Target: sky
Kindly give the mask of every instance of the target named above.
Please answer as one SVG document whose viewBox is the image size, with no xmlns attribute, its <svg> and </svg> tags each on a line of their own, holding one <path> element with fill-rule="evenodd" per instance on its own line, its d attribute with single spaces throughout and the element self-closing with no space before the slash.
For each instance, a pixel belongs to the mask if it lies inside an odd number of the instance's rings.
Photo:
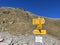
<svg viewBox="0 0 60 45">
<path fill-rule="evenodd" d="M 20 8 L 24 8 L 26 10 L 31 12 L 40 16 L 43 16 L 53 18 L 60 18 L 60 0 L 0 0 L 0 8 L 1 6 L 4 7 L 9 7 Z"/>
</svg>

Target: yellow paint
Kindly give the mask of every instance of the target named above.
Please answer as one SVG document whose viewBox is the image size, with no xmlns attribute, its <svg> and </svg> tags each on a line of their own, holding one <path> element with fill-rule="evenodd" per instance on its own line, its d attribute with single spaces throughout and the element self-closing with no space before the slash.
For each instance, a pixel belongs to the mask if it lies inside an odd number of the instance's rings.
<svg viewBox="0 0 60 45">
<path fill-rule="evenodd" d="M 41 32 L 38 31 L 40 30 L 34 30 L 33 33 L 36 34 L 46 34 L 46 30 L 41 30 Z"/>
</svg>

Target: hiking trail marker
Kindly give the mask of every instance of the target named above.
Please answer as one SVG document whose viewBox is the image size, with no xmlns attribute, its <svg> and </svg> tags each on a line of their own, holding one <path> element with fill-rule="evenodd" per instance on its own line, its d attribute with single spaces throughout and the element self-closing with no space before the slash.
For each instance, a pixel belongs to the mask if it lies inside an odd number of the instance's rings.
<svg viewBox="0 0 60 45">
<path fill-rule="evenodd" d="M 32 32 L 35 34 L 46 34 L 46 30 L 44 29 L 43 31 L 42 26 L 45 22 L 45 19 L 42 17 L 38 18 L 36 18 L 32 20 L 33 25 L 36 25 L 37 26 L 35 30 Z"/>
<path fill-rule="evenodd" d="M 35 41 L 37 44 L 36 45 L 42 45 L 41 43 L 42 43 L 42 37 L 40 35 L 46 35 L 46 30 L 45 29 L 42 29 L 42 25 L 45 23 L 45 19 L 42 17 L 35 18 L 32 20 L 32 24 L 37 26 L 36 27 L 33 32 L 34 35 L 36 35 L 35 37 Z M 38 36 L 37 36 L 38 35 Z M 39 42 L 40 42 L 40 43 Z M 39 43 L 39 44 L 38 44 Z"/>
</svg>

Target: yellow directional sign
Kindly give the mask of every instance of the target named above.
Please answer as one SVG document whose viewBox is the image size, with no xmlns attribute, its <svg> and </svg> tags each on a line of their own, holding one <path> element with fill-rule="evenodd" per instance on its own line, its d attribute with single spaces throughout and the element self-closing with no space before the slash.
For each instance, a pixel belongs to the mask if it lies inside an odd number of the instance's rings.
<svg viewBox="0 0 60 45">
<path fill-rule="evenodd" d="M 36 34 L 46 34 L 46 30 L 41 30 L 41 32 L 38 31 L 40 30 L 34 30 L 33 33 Z"/>
<path fill-rule="evenodd" d="M 40 25 L 45 23 L 45 22 L 44 18 L 36 18 L 32 20 L 33 25 L 37 25 L 40 24 Z"/>
<path fill-rule="evenodd" d="M 32 20 L 33 25 L 37 25 L 36 29 L 32 32 L 35 34 L 46 34 L 46 30 L 42 30 L 42 26 L 45 22 L 45 19 L 42 17 L 38 18 L 36 18 Z M 40 31 L 41 31 L 41 32 L 40 33 Z"/>
</svg>

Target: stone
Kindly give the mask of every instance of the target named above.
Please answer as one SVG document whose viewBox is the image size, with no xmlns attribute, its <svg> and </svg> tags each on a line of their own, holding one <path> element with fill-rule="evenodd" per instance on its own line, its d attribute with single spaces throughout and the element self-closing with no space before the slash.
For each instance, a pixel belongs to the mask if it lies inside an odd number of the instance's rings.
<svg viewBox="0 0 60 45">
<path fill-rule="evenodd" d="M 8 44 L 12 44 L 12 40 L 14 39 L 10 38 L 8 40 L 7 38 L 4 42 Z"/>
<path fill-rule="evenodd" d="M 9 45 L 9 44 L 2 42 L 1 41 L 0 45 Z"/>
<path fill-rule="evenodd" d="M 4 40 L 2 36 L 0 34 L 0 42 L 2 42 Z"/>
</svg>

